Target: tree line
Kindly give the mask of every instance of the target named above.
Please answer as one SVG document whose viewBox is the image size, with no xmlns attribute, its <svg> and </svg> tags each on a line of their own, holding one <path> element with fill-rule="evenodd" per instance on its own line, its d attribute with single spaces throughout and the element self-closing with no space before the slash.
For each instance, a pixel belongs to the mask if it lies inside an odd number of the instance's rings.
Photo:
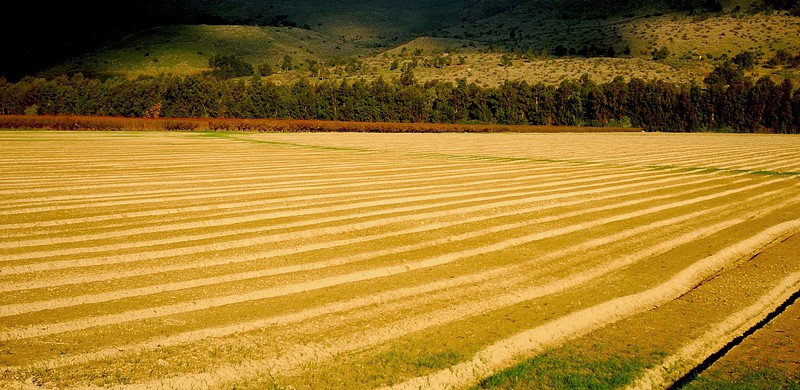
<svg viewBox="0 0 800 390">
<path fill-rule="evenodd" d="M 779 83 L 765 77 L 754 79 L 745 76 L 741 68 L 730 61 L 715 68 L 702 84 L 677 84 L 654 80 L 616 78 L 611 82 L 596 83 L 587 74 L 576 80 L 565 80 L 558 85 L 530 84 L 524 81 L 507 81 L 495 87 L 480 86 L 462 79 L 455 82 L 432 81 L 420 82 L 415 79 L 412 69 L 406 69 L 398 79 L 312 81 L 302 78 L 292 83 L 279 85 L 256 76 L 223 80 L 210 74 L 179 76 L 175 75 L 103 80 L 87 78 L 79 74 L 49 79 L 26 77 L 15 83 L 0 78 L 0 115 L 90 115 L 128 117 L 221 118 L 272 118 L 378 122 L 470 123 L 517 125 L 640 127 L 650 131 L 684 132 L 707 131 L 797 133 L 800 128 L 800 90 L 795 90 L 788 78 Z"/>
</svg>

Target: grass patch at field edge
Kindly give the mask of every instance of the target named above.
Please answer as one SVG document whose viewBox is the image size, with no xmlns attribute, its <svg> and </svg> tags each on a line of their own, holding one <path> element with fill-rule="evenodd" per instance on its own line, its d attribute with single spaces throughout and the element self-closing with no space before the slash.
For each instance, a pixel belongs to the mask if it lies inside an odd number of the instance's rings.
<svg viewBox="0 0 800 390">
<path fill-rule="evenodd" d="M 531 358 L 517 365 L 485 378 L 472 389 L 531 389 L 552 388 L 575 389 L 573 388 L 610 389 L 622 387 L 636 379 L 640 373 L 652 365 L 647 361 L 656 361 L 658 357 L 666 354 L 658 351 L 650 353 L 649 358 L 640 356 L 637 352 L 625 357 L 609 355 L 600 351 L 589 351 L 590 353 L 568 347 L 562 347 Z"/>
</svg>

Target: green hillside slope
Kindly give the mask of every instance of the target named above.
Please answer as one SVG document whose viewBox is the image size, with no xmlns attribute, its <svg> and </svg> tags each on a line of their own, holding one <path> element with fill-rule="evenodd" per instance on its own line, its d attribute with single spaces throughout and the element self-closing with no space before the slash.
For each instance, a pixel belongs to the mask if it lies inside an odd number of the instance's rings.
<svg viewBox="0 0 800 390">
<path fill-rule="evenodd" d="M 788 10 L 775 10 L 762 3 L 750 1 L 694 2 L 685 0 L 600 2 L 580 0 L 428 1 L 416 8 L 398 0 L 347 2 L 302 0 L 293 2 L 228 0 L 196 3 L 192 12 L 225 21 L 274 26 L 232 25 L 170 25 L 139 31 L 94 52 L 78 56 L 42 72 L 44 76 L 78 72 L 99 77 L 134 77 L 161 73 L 190 74 L 209 70 L 208 61 L 214 55 L 234 55 L 256 66 L 267 63 L 274 73 L 268 77 L 279 83 L 302 78 L 398 78 L 404 69 L 412 68 L 417 80 L 467 80 L 493 86 L 507 80 L 553 83 L 587 74 L 599 81 L 636 77 L 677 82 L 701 81 L 718 64 L 748 52 L 755 66 L 749 71 L 757 76 L 772 75 L 800 80 L 798 67 L 772 60 L 778 55 L 800 55 L 800 17 Z M 288 56 L 293 66 L 284 66 Z"/>
<path fill-rule="evenodd" d="M 278 67 L 285 56 L 289 54 L 297 64 L 311 60 L 326 62 L 340 58 L 348 58 L 369 53 L 367 48 L 349 43 L 339 38 L 300 28 L 283 27 L 183 25 L 154 28 L 128 37 L 97 52 L 77 57 L 43 73 L 49 75 L 80 72 L 101 77 L 133 77 L 162 73 L 189 74 L 209 70 L 209 60 L 214 54 L 236 56 L 254 65 L 266 63 Z"/>
</svg>

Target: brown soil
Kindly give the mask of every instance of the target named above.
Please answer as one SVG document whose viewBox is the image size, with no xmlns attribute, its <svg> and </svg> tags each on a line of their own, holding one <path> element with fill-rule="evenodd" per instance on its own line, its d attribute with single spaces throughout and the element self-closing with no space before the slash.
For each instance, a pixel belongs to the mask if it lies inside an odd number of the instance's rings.
<svg viewBox="0 0 800 390">
<path fill-rule="evenodd" d="M 733 274 L 750 255 L 800 229 L 798 221 L 800 146 L 795 137 L 646 134 L 233 134 L 220 138 L 188 133 L 116 133 L 0 132 L 0 177 L 5 203 L 0 206 L 0 233 L 9 239 L 0 246 L 0 363 L 0 379 L 15 385 L 169 387 L 263 387 L 258 378 L 299 387 L 373 387 L 431 379 L 446 385 L 470 383 L 537 351 L 622 325 L 640 348 L 649 348 L 646 329 L 672 324 L 674 318 L 657 315 L 702 291 L 703 302 L 718 297 L 734 302 L 714 315 L 686 319 L 698 328 L 660 349 L 673 353 L 774 289 L 790 273 L 754 272 L 753 294 L 736 294 L 693 287 L 718 275 Z M 371 359 L 381 355 L 407 356 L 390 369 Z M 445 363 L 429 364 L 424 356 L 449 356 Z M 470 373 L 452 376 L 453 369 Z"/>
</svg>

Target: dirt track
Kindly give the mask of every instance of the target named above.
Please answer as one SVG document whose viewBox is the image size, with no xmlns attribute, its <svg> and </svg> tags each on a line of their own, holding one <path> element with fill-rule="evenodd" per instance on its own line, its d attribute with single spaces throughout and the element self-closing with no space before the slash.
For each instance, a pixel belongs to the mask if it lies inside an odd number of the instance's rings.
<svg viewBox="0 0 800 390">
<path fill-rule="evenodd" d="M 629 134 L 257 134 L 0 132 L 0 236 L 0 347 L 5 385 L 164 387 L 258 387 L 267 382 L 303 387 L 455 387 L 468 385 L 521 359 L 665 306 L 707 281 L 735 269 L 767 246 L 800 232 L 800 138 L 782 136 Z M 798 287 L 799 258 L 764 282 L 760 295 L 744 298 L 704 326 L 719 326 L 726 339 Z M 695 344 L 676 345 L 669 352 L 674 360 L 715 349 L 707 340 L 720 338 L 699 326 Z M 675 379 L 654 367 L 643 381 L 657 386 Z"/>
</svg>

